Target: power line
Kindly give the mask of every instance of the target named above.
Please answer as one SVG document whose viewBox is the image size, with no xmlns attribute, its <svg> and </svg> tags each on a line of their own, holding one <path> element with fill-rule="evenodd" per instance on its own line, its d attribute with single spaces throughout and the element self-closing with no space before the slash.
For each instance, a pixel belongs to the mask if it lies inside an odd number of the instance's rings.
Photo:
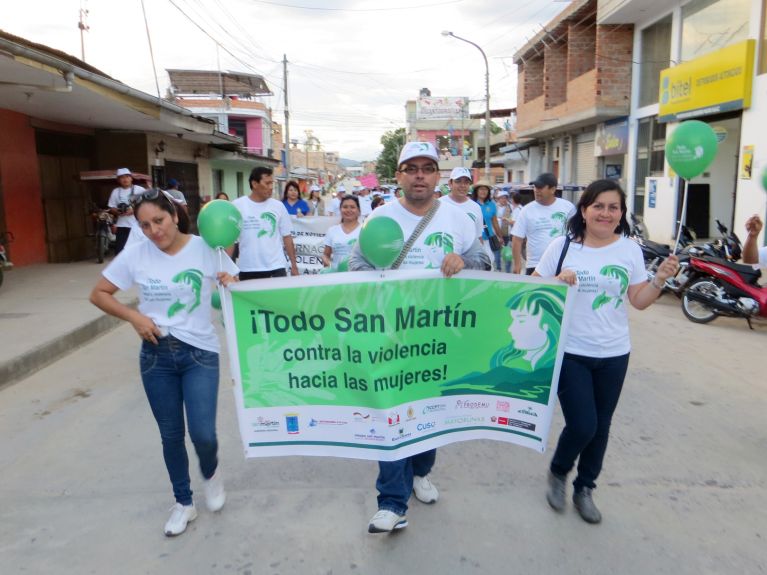
<svg viewBox="0 0 767 575">
<path fill-rule="evenodd" d="M 466 0 L 451 0 L 442 2 L 412 6 L 393 7 L 385 8 L 353 9 L 345 8 L 335 8 L 311 6 L 304 6 L 275 2 L 267 0 L 251 0 L 252 2 L 280 7 L 287 8 L 307 10 L 318 11 L 347 12 L 353 13 L 378 12 L 410 10 L 435 7 L 461 3 Z"/>
</svg>

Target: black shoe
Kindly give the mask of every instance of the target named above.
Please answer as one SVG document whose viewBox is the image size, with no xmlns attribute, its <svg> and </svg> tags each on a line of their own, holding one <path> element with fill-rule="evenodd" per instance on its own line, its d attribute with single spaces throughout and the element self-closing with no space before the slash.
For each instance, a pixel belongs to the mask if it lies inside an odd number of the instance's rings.
<svg viewBox="0 0 767 575">
<path fill-rule="evenodd" d="M 592 498 L 592 489 L 583 487 L 581 490 L 574 492 L 573 497 L 574 504 L 581 518 L 585 521 L 592 524 L 597 524 L 601 522 L 602 517 Z"/>
<path fill-rule="evenodd" d="M 548 473 L 548 489 L 546 495 L 547 500 L 550 506 L 556 511 L 561 512 L 564 510 L 566 502 L 565 498 L 566 494 L 566 476 L 557 475 L 550 471 Z"/>
</svg>

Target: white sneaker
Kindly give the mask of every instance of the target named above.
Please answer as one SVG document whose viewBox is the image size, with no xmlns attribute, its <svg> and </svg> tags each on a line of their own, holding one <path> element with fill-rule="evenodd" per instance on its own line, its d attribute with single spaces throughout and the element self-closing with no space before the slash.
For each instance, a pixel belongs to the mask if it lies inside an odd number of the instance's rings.
<svg viewBox="0 0 767 575">
<path fill-rule="evenodd" d="M 379 510 L 371 519 L 368 528 L 368 533 L 378 533 L 389 532 L 407 527 L 408 523 L 406 516 L 398 514 L 388 510 Z"/>
<path fill-rule="evenodd" d="M 177 502 L 171 509 L 171 515 L 164 527 L 164 532 L 166 536 L 174 536 L 179 535 L 185 531 L 188 523 L 196 519 L 197 513 L 194 504 L 184 506 Z"/>
<path fill-rule="evenodd" d="M 214 475 L 209 479 L 203 481 L 204 485 L 204 493 L 207 507 L 211 512 L 215 512 L 221 510 L 226 500 L 226 494 L 224 488 L 222 476 L 220 471 L 218 468 Z"/>
<path fill-rule="evenodd" d="M 439 497 L 439 492 L 435 485 L 426 477 L 414 476 L 413 485 L 413 490 L 416 498 L 420 501 L 427 504 L 435 503 Z"/>
</svg>

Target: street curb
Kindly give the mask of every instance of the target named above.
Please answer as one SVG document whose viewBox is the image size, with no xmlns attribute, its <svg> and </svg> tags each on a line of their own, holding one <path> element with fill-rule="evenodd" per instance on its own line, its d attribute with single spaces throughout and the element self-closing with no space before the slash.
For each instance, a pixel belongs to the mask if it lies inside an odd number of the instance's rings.
<svg viewBox="0 0 767 575">
<path fill-rule="evenodd" d="M 110 330 L 123 323 L 121 319 L 105 314 L 59 337 L 45 343 L 10 360 L 0 363 L 0 390 L 25 378 L 53 363 Z M 125 304 L 132 308 L 137 305 L 137 299 Z"/>
</svg>

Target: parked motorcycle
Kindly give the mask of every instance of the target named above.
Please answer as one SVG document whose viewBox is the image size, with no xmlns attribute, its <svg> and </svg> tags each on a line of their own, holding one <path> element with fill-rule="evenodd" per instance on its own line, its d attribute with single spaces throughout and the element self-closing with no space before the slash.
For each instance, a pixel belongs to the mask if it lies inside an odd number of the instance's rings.
<svg viewBox="0 0 767 575">
<path fill-rule="evenodd" d="M 682 298 L 682 311 L 688 319 L 696 323 L 707 323 L 719 316 L 741 317 L 746 319 L 750 328 L 754 329 L 750 321 L 755 317 L 767 317 L 767 286 L 761 286 L 757 283 L 762 273 L 753 266 L 734 263 L 724 259 L 701 255 L 691 255 L 689 268 L 691 275 L 690 283 Z"/>
<path fill-rule="evenodd" d="M 641 219 L 631 213 L 632 226 L 630 238 L 638 244 L 642 250 L 645 266 L 647 271 L 648 281 L 652 281 L 659 266 L 672 252 L 672 247 L 667 244 L 663 244 L 646 239 L 646 230 Z M 683 226 L 680 242 L 681 250 L 677 255 L 680 261 L 680 268 L 675 276 L 667 279 L 663 291 L 670 291 L 679 296 L 683 290 L 687 279 L 685 272 L 688 259 L 687 250 L 694 242 L 696 238 L 694 231 L 686 226 Z"/>
<path fill-rule="evenodd" d="M 4 277 L 4 271 L 12 268 L 13 264 L 9 261 L 6 248 L 7 244 L 11 243 L 15 239 L 13 234 L 9 231 L 4 232 L 0 232 L 0 285 L 2 285 Z"/>
<path fill-rule="evenodd" d="M 114 221 L 112 214 L 108 209 L 96 209 L 92 214 L 95 224 L 95 234 L 97 259 L 98 263 L 103 263 L 105 257 L 109 251 L 113 246 L 115 239 L 112 229 Z"/>
</svg>

